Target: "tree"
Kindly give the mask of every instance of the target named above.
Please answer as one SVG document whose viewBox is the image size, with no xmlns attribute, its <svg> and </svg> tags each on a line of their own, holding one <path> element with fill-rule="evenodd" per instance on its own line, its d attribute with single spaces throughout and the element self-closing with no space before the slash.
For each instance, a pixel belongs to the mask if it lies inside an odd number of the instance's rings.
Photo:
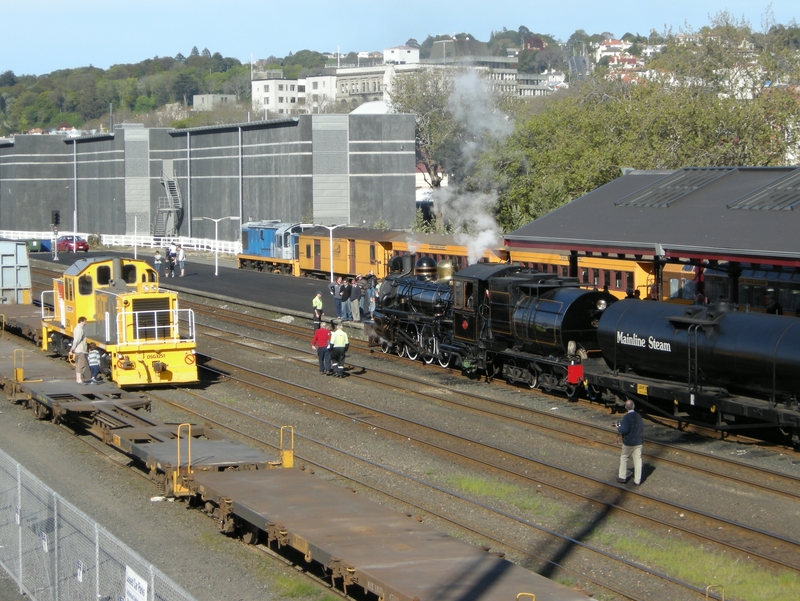
<svg viewBox="0 0 800 601">
<path fill-rule="evenodd" d="M 538 217 L 619 177 L 621 167 L 627 166 L 639 169 L 676 169 L 689 165 L 715 166 L 730 165 L 768 166 L 785 164 L 788 152 L 797 142 L 797 126 L 800 122 L 800 108 L 791 90 L 784 88 L 774 89 L 749 100 L 721 96 L 713 90 L 677 83 L 672 79 L 661 81 L 640 81 L 635 85 L 595 78 L 572 90 L 563 100 L 548 103 L 545 110 L 520 125 L 512 136 L 483 156 L 471 180 L 484 190 L 494 189 L 499 192 L 498 219 L 506 230 L 517 227 L 521 220 Z"/>
<path fill-rule="evenodd" d="M 205 58 L 212 58 L 210 57 L 212 56 L 208 48 L 204 48 L 201 54 L 202 57 Z"/>
<path fill-rule="evenodd" d="M 192 50 L 190 52 L 190 56 L 192 57 L 199 56 L 199 51 L 197 47 L 198 46 L 193 46 Z"/>
<path fill-rule="evenodd" d="M 186 61 L 186 57 L 179 52 L 175 57 L 175 60 L 178 62 L 183 63 Z"/>
<path fill-rule="evenodd" d="M 410 38 L 406 41 L 405 46 L 406 46 L 419 49 L 420 45 L 418 41 L 414 38 Z"/>
<path fill-rule="evenodd" d="M 198 92 L 198 84 L 196 78 L 192 75 L 184 71 L 178 74 L 172 82 L 171 90 L 174 97 L 178 100 L 182 100 L 184 105 L 188 105 L 190 97 L 194 94 Z"/>
<path fill-rule="evenodd" d="M 0 87 L 11 87 L 16 85 L 18 81 L 13 71 L 8 70 L 0 74 Z"/>
<path fill-rule="evenodd" d="M 459 128 L 448 107 L 449 100 L 452 89 L 452 80 L 446 72 L 438 69 L 423 69 L 412 73 L 405 73 L 397 75 L 388 94 L 393 108 L 397 113 L 410 113 L 416 116 L 415 147 L 417 163 L 424 168 L 426 181 L 433 188 L 440 187 L 444 169 L 443 162 L 447 147 L 457 137 Z"/>
</svg>

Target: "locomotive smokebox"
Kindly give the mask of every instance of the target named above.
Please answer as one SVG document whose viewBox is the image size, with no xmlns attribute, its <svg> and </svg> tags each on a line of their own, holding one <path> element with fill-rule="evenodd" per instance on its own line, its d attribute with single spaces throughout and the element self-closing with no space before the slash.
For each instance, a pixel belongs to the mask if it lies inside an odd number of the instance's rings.
<svg viewBox="0 0 800 601">
<path fill-rule="evenodd" d="M 732 312 L 727 305 L 700 307 L 648 301 L 624 300 L 611 305 L 602 316 L 598 330 L 598 341 L 609 368 L 623 370 L 631 369 L 640 375 L 658 377 L 668 376 L 683 381 L 711 382 L 739 393 L 754 393 L 768 396 L 797 394 L 800 389 L 800 370 L 797 365 L 800 354 L 800 319 L 757 313 Z"/>
</svg>

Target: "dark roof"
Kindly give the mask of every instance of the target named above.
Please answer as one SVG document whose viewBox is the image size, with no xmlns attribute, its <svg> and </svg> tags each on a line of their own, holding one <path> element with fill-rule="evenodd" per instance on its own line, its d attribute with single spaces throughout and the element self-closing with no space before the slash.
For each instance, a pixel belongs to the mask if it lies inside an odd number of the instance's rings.
<svg viewBox="0 0 800 601">
<path fill-rule="evenodd" d="M 686 168 L 674 171 L 633 171 L 505 236 L 506 246 L 613 253 L 617 254 L 731 260 L 750 262 L 800 264 L 800 167 L 709 167 L 705 168 Z"/>
</svg>

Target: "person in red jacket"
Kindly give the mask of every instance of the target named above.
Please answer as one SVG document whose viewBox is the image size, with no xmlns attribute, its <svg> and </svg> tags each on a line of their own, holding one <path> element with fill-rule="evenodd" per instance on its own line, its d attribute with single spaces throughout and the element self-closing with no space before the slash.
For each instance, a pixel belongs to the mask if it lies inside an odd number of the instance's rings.
<svg viewBox="0 0 800 601">
<path fill-rule="evenodd" d="M 312 341 L 312 349 L 317 351 L 319 363 L 319 372 L 326 375 L 330 375 L 333 373 L 331 367 L 331 361 L 330 340 L 331 336 L 330 327 L 327 323 L 322 323 L 320 327 L 315 331 Z"/>
</svg>

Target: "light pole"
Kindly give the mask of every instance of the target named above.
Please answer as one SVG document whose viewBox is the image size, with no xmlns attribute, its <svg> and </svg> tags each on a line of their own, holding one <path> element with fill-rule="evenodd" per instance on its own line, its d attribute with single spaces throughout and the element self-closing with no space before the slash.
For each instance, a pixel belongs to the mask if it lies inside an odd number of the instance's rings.
<svg viewBox="0 0 800 601">
<path fill-rule="evenodd" d="M 216 277 L 218 274 L 218 222 L 228 219 L 229 220 L 240 220 L 240 216 L 226 216 L 228 217 L 218 218 L 217 219 L 205 217 L 200 217 L 192 218 L 192 221 L 199 221 L 204 220 L 213 221 L 215 224 L 215 275 Z"/>
<path fill-rule="evenodd" d="M 334 281 L 334 272 L 333 249 L 333 230 L 346 224 L 340 224 L 331 226 L 322 225 L 319 227 L 323 227 L 329 230 L 329 238 L 330 246 L 329 244 L 330 272 L 330 280 L 332 284 Z"/>
</svg>

